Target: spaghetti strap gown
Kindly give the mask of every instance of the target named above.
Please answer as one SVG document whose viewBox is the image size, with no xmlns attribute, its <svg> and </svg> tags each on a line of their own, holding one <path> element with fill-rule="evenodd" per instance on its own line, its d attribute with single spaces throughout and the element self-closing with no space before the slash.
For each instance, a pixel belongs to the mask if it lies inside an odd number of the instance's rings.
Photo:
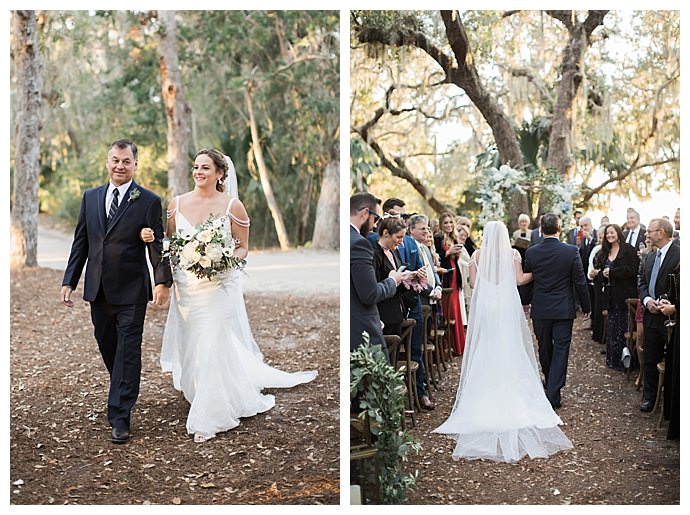
<svg viewBox="0 0 690 515">
<path fill-rule="evenodd" d="M 160 361 L 163 372 L 172 372 L 173 386 L 183 393 L 190 406 L 186 426 L 187 432 L 200 441 L 212 438 L 218 433 L 232 429 L 240 424 L 240 418 L 252 416 L 270 409 L 276 404 L 274 396 L 261 393 L 264 388 L 288 388 L 311 381 L 318 375 L 316 371 L 288 373 L 271 367 L 264 362 L 263 356 L 253 337 L 246 311 L 241 282 L 241 272 L 235 269 L 221 273 L 216 280 L 199 279 L 190 271 L 175 269 L 168 317 L 164 333 Z M 176 227 L 194 231 L 194 227 L 180 211 L 179 198 L 175 215 Z M 230 232 L 234 216 L 230 213 L 231 199 L 223 219 L 223 227 Z"/>
</svg>

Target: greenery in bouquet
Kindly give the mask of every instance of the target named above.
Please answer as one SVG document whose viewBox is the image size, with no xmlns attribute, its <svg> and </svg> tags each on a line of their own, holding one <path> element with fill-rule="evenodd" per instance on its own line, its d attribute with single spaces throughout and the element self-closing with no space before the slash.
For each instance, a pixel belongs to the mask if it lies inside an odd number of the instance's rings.
<svg viewBox="0 0 690 515">
<path fill-rule="evenodd" d="M 206 222 L 197 226 L 191 231 L 183 228 L 177 229 L 173 235 L 164 239 L 163 257 L 168 257 L 173 268 L 190 271 L 199 279 L 204 278 L 211 280 L 221 273 L 233 269 L 243 270 L 246 265 L 246 260 L 235 257 L 233 253 L 239 241 L 235 239 L 224 228 L 226 216 L 215 218 L 210 216 Z"/>
</svg>

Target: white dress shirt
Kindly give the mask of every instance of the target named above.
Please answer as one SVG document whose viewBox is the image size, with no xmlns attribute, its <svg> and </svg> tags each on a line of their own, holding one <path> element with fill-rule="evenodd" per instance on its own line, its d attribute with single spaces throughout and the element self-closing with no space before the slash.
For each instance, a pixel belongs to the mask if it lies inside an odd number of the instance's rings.
<svg viewBox="0 0 690 515">
<path fill-rule="evenodd" d="M 673 240 L 670 240 L 665 246 L 658 250 L 662 253 L 661 254 L 659 266 L 659 270 L 661 270 L 662 265 L 666 255 L 670 247 L 673 243 Z M 648 301 L 653 299 L 649 296 L 646 296 L 643 300 L 643 306 L 647 307 L 646 306 Z"/>
<path fill-rule="evenodd" d="M 130 186 L 132 182 L 131 178 L 128 182 L 116 187 L 111 181 L 109 184 L 105 199 L 105 214 L 107 219 L 110 209 L 111 204 L 113 199 L 113 192 L 116 188 L 119 190 L 118 205 L 119 207 L 125 199 L 124 198 L 125 194 Z"/>
</svg>

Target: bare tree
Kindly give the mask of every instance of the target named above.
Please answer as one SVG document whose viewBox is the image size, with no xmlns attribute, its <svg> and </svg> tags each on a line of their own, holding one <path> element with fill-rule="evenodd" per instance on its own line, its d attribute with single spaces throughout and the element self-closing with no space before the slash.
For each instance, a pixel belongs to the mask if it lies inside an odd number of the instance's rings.
<svg viewBox="0 0 690 515">
<path fill-rule="evenodd" d="M 317 207 L 315 225 L 312 240 L 313 249 L 339 249 L 339 185 L 339 167 L 340 163 L 338 159 L 333 159 L 327 166 L 323 178 Z"/>
<path fill-rule="evenodd" d="M 161 25 L 158 49 L 163 97 L 165 105 L 167 124 L 168 191 L 169 199 L 189 191 L 189 168 L 188 159 L 190 128 L 191 109 L 185 99 L 178 56 L 178 49 L 176 35 L 175 11 L 162 10 L 157 12 Z"/>
<path fill-rule="evenodd" d="M 35 11 L 13 11 L 13 22 L 14 46 L 13 51 L 16 67 L 17 86 L 16 135 L 13 201 L 11 213 L 11 252 L 10 263 L 12 268 L 27 266 L 37 266 L 37 229 L 39 206 L 38 198 L 40 134 L 41 126 L 40 115 L 42 83 L 42 64 L 38 44 L 37 19 Z"/>
<path fill-rule="evenodd" d="M 280 246 L 282 250 L 288 250 L 290 246 L 289 238 L 280 208 L 274 196 L 267 167 L 264 158 L 257 124 L 254 111 L 253 96 L 253 92 L 255 85 L 250 79 L 246 84 L 245 93 L 245 98 L 249 119 L 252 142 L 251 146 L 251 150 L 256 161 L 262 187 L 267 203 L 273 219 Z"/>
</svg>

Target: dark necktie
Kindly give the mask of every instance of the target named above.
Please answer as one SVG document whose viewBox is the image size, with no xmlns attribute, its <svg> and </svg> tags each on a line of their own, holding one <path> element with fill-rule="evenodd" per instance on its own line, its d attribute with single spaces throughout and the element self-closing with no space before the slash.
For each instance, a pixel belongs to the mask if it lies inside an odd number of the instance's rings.
<svg viewBox="0 0 690 515">
<path fill-rule="evenodd" d="M 629 232 L 628 241 L 627 243 L 631 245 L 633 245 L 633 232 L 631 229 Z"/>
<path fill-rule="evenodd" d="M 649 295 L 652 299 L 656 299 L 655 289 L 655 285 L 658 275 L 660 269 L 661 261 L 661 256 L 662 254 L 660 249 L 657 253 L 652 270 L 649 285 Z"/>
<path fill-rule="evenodd" d="M 107 220 L 107 224 L 109 225 L 118 209 L 119 203 L 118 204 L 119 191 L 116 187 L 113 191 L 113 198 L 110 206 Z"/>
</svg>

